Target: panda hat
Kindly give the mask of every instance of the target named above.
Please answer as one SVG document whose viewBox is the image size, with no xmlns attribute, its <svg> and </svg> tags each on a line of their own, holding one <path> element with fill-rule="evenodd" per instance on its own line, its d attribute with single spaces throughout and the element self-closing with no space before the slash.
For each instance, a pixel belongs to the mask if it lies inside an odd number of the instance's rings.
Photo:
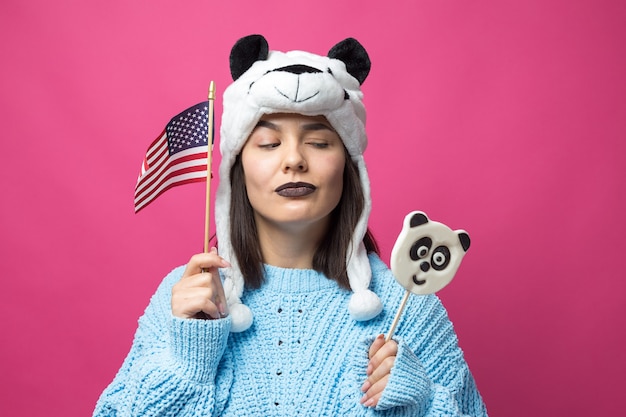
<svg viewBox="0 0 626 417">
<path fill-rule="evenodd" d="M 364 195 L 364 208 L 353 234 L 347 256 L 347 273 L 352 293 L 348 308 L 353 318 L 360 321 L 372 319 L 382 311 L 382 305 L 377 295 L 368 289 L 372 277 L 366 250 L 362 242 L 367 230 L 367 223 L 371 209 L 370 186 L 363 155 L 367 144 L 365 125 L 366 114 L 362 99 L 361 84 L 368 75 L 371 64 L 367 53 L 359 42 L 351 38 L 345 39 L 333 47 L 325 57 L 302 51 L 279 52 L 269 51 L 266 39 L 260 35 L 250 35 L 237 41 L 230 53 L 230 68 L 234 82 L 225 90 L 223 98 L 223 111 L 220 135 L 220 149 L 222 158 L 219 170 L 220 181 L 216 196 L 215 212 L 217 235 L 221 256 L 230 261 L 233 267 L 224 269 L 224 287 L 232 321 L 231 332 L 242 332 L 252 325 L 252 311 L 240 301 L 245 283 L 234 254 L 230 236 L 231 168 L 251 133 L 264 114 L 279 113 L 295 113 L 311 116 L 323 115 L 340 136 L 351 158 L 357 166 Z"/>
</svg>

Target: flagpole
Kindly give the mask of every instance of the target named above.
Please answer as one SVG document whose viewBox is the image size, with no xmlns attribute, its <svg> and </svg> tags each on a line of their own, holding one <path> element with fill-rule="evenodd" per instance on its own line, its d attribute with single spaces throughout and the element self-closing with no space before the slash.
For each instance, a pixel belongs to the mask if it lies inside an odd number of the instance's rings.
<svg viewBox="0 0 626 417">
<path fill-rule="evenodd" d="M 210 235 L 210 208 L 211 176 L 213 141 L 213 118 L 214 110 L 215 88 L 215 84 L 211 80 L 208 93 L 208 124 L 207 157 L 207 169 L 206 188 L 205 223 L 204 252 L 208 253 L 210 249 L 209 245 Z"/>
</svg>

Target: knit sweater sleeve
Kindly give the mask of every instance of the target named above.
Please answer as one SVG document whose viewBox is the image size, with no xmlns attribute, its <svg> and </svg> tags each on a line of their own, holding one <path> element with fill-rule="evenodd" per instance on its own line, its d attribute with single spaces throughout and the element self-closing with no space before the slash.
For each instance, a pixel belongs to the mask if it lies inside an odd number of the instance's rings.
<svg viewBox="0 0 626 417">
<path fill-rule="evenodd" d="M 212 320 L 179 319 L 171 315 L 171 289 L 182 275 L 182 268 L 177 268 L 164 279 L 140 320 L 131 349 L 116 377 L 101 395 L 94 412 L 94 417 L 117 416 L 192 416 L 207 415 L 206 411 L 217 416 L 226 399 L 224 394 L 232 380 L 232 361 L 224 353 L 230 329 L 230 319 Z"/>
</svg>

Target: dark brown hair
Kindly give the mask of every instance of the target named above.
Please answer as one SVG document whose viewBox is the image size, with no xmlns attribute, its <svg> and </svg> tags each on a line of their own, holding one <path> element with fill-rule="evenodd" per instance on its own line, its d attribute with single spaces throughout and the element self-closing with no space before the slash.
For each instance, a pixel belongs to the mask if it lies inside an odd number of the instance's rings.
<svg viewBox="0 0 626 417">
<path fill-rule="evenodd" d="M 343 192 L 337 207 L 330 213 L 330 223 L 326 234 L 320 243 L 313 257 L 313 269 L 324 274 L 329 278 L 336 281 L 343 288 L 350 289 L 347 273 L 346 259 L 353 233 L 365 204 L 363 191 L 357 166 L 350 158 L 346 152 L 346 162 L 343 175 Z M 231 183 L 230 232 L 232 246 L 247 288 L 259 288 L 264 281 L 263 270 L 263 261 L 252 207 L 247 196 L 243 166 L 239 154 L 230 170 Z M 372 252 L 379 253 L 379 249 L 373 236 L 368 228 L 363 241 L 368 253 Z"/>
</svg>

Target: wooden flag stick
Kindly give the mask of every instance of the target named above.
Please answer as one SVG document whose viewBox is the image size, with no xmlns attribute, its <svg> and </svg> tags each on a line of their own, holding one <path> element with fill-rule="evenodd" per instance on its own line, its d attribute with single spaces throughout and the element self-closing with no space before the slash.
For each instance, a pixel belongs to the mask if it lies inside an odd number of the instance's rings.
<svg viewBox="0 0 626 417">
<path fill-rule="evenodd" d="M 392 324 L 388 334 L 387 335 L 384 342 L 388 342 L 392 337 L 396 328 L 402 313 L 404 309 L 408 299 L 411 293 L 409 290 L 406 290 L 405 294 L 402 300 L 397 313 Z"/>
<path fill-rule="evenodd" d="M 215 84 L 211 80 L 208 93 L 208 124 L 207 157 L 207 167 L 206 190 L 205 228 L 204 245 L 204 252 L 208 253 L 210 249 L 209 245 L 210 235 L 210 208 L 211 176 L 213 142 L 213 116 L 214 110 L 215 88 Z"/>
</svg>

